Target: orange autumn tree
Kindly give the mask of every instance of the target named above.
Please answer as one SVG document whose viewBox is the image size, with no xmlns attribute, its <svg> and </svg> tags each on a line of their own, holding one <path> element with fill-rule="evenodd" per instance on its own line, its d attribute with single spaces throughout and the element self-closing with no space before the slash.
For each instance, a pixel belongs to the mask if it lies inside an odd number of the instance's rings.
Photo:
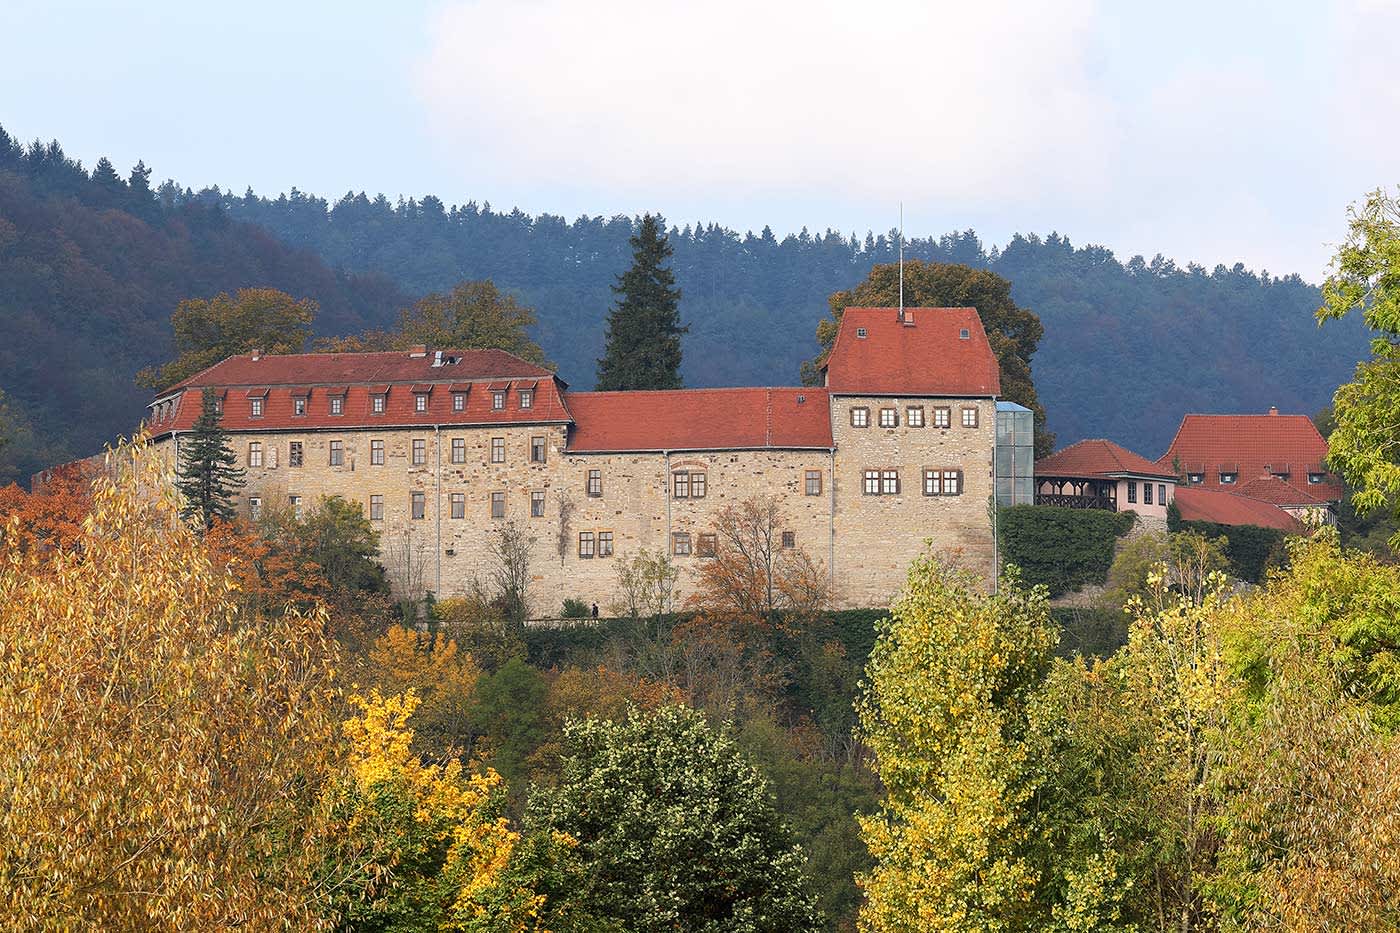
<svg viewBox="0 0 1400 933">
<path fill-rule="evenodd" d="M 831 593 L 827 569 L 792 540 L 785 543 L 783 530 L 789 526 L 778 499 L 764 495 L 726 506 L 716 518 L 713 556 L 704 553 L 696 592 L 689 601 L 692 607 L 722 620 L 765 626 L 778 623 L 791 625 L 810 619 L 829 605 Z"/>
<path fill-rule="evenodd" d="M 93 483 L 91 509 L 68 547 L 45 552 L 25 545 L 18 515 L 10 515 L 0 549 L 0 912 L 20 928 L 185 929 L 315 929 L 324 925 L 323 857 L 328 828 L 320 791 L 335 771 L 334 650 L 324 636 L 324 618 L 292 611 L 262 617 L 242 609 L 179 511 L 158 455 L 144 447 L 127 445 L 108 455 L 107 471 Z"/>
<path fill-rule="evenodd" d="M 14 483 L 0 489 L 0 531 L 12 545 L 27 548 L 68 550 L 80 538 L 83 521 L 89 511 L 94 468 L 83 462 L 62 465 L 51 470 L 34 490 L 27 492 Z"/>
</svg>

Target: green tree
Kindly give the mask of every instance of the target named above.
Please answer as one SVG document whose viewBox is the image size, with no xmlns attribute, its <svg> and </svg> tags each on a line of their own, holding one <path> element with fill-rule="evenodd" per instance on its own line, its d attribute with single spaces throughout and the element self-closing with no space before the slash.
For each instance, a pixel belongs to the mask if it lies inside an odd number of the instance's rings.
<svg viewBox="0 0 1400 933">
<path fill-rule="evenodd" d="M 236 460 L 227 434 L 221 426 L 221 415 L 214 391 L 207 388 L 203 391 L 201 413 L 190 433 L 181 439 L 176 486 L 185 500 L 180 514 L 187 519 L 197 519 L 204 531 L 212 528 L 216 520 L 231 521 L 235 515 L 234 498 L 236 490 L 243 484 L 245 472 L 235 466 Z"/>
<path fill-rule="evenodd" d="M 618 299 L 608 318 L 605 355 L 598 363 L 597 390 L 673 389 L 681 387 L 681 337 L 689 328 L 680 324 L 678 306 L 682 293 L 674 287 L 674 275 L 663 263 L 673 254 L 661 220 L 649 214 L 643 217 L 639 231 L 629 240 L 633 253 L 633 263 L 612 288 Z"/>
<path fill-rule="evenodd" d="M 875 755 L 875 769 L 886 791 L 877 814 L 859 820 L 876 867 L 858 879 L 866 894 L 861 926 L 873 931 L 1030 929 L 1037 872 L 1031 858 L 1032 826 L 1029 809 L 1039 783 L 1034 744 L 1028 736 L 1028 708 L 1050 664 L 1055 632 L 1043 587 L 1024 591 L 1012 573 L 992 596 L 980 595 L 981 582 L 968 573 L 949 571 L 925 556 L 911 568 L 906 587 L 878 628 L 878 638 L 868 662 L 865 691 L 858 701 L 861 734 Z"/>
<path fill-rule="evenodd" d="M 535 312 L 501 290 L 490 279 L 458 283 L 448 294 L 435 293 L 427 295 L 399 313 L 397 328 L 392 331 L 372 330 L 356 336 L 325 339 L 317 342 L 318 349 L 341 352 L 404 350 L 419 344 L 434 349 L 469 350 L 500 349 L 540 365 L 553 368 L 541 348 L 528 334 L 536 322 Z"/>
<path fill-rule="evenodd" d="M 137 374 L 137 384 L 154 389 L 166 388 L 235 354 L 258 350 L 271 354 L 298 353 L 305 347 L 318 306 L 314 300 L 296 299 L 283 292 L 268 288 L 244 288 L 231 297 L 226 292 L 209 299 L 198 298 L 181 301 L 171 318 L 174 331 L 176 359 L 162 366 L 146 368 Z"/>
<path fill-rule="evenodd" d="M 379 562 L 379 536 L 360 504 L 337 496 L 324 496 L 299 520 L 292 509 L 269 510 L 259 523 L 259 530 L 266 539 L 294 556 L 298 563 L 308 561 L 314 563 L 334 591 L 353 596 L 368 593 L 385 593 L 389 591 L 384 569 Z"/>
<path fill-rule="evenodd" d="M 1383 189 L 1371 192 L 1363 203 L 1349 208 L 1349 234 L 1334 257 L 1331 273 L 1322 288 L 1323 303 L 1317 311 L 1318 322 L 1340 319 L 1358 310 L 1373 334 L 1371 359 L 1358 364 L 1353 381 L 1339 387 L 1334 397 L 1333 413 L 1334 427 L 1329 438 L 1329 462 L 1340 470 L 1353 490 L 1351 499 L 1359 515 L 1386 508 L 1400 519 L 1400 200 Z M 1391 549 L 1400 550 L 1400 529 L 1390 537 Z"/>
<path fill-rule="evenodd" d="M 577 719 L 566 726 L 563 773 L 557 788 L 538 790 L 527 813 L 526 826 L 537 834 L 563 834 L 576 842 L 575 854 L 583 866 L 569 894 L 589 914 L 612 918 L 631 931 L 796 931 L 817 929 L 822 922 L 805 879 L 804 857 L 774 810 L 767 783 L 729 738 L 712 730 L 699 712 L 672 705 L 647 714 L 631 709 L 623 720 Z"/>
<path fill-rule="evenodd" d="M 965 265 L 911 260 L 904 263 L 904 302 L 906 307 L 976 307 L 999 363 L 1002 390 L 1001 397 L 1029 408 L 1034 412 L 1037 456 L 1045 456 L 1054 449 L 1054 435 L 1045 431 L 1046 417 L 1032 379 L 1031 360 L 1045 331 L 1039 319 L 1031 310 L 1019 307 L 1011 297 L 1011 283 L 994 272 Z M 896 307 L 900 296 L 899 264 L 876 264 L 865 280 L 850 289 L 832 294 L 829 299 L 831 316 L 818 323 L 817 339 L 822 349 L 816 358 L 802 365 L 803 384 L 821 384 L 820 371 L 831 351 L 844 310 L 848 307 Z"/>
</svg>

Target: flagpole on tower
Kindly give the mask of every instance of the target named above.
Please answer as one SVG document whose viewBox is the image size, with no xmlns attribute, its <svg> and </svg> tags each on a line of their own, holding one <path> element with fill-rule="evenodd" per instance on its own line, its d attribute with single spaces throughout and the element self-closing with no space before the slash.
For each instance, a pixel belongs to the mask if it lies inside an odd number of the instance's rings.
<svg viewBox="0 0 1400 933">
<path fill-rule="evenodd" d="M 903 205 L 901 200 L 899 204 L 898 258 L 899 268 L 899 306 L 898 319 L 902 322 L 904 318 L 904 288 L 903 231 Z"/>
</svg>

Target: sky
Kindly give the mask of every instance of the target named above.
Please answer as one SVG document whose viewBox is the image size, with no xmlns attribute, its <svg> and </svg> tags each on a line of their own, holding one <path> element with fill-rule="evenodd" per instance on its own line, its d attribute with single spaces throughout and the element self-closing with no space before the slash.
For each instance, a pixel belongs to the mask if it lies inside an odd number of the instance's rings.
<svg viewBox="0 0 1400 933">
<path fill-rule="evenodd" d="M 272 195 L 295 188 L 333 198 L 352 190 L 565 215 L 664 214 L 672 223 L 717 222 L 736 229 L 883 231 L 896 226 L 901 201 L 908 237 L 973 228 L 991 245 L 1018 233 L 1056 233 L 1131 255 L 1233 265 L 1319 280 L 1345 231 L 1347 206 L 1374 188 L 1400 183 L 1400 72 L 1393 46 L 1400 29 L 1400 0 L 1291 3 L 903 2 L 589 0 L 401 0 L 378 2 L 143 0 L 139 3 L 0 0 L 0 124 L 19 139 L 56 139 L 87 167 L 106 154 L 123 173 L 140 158 L 162 179 Z"/>
</svg>

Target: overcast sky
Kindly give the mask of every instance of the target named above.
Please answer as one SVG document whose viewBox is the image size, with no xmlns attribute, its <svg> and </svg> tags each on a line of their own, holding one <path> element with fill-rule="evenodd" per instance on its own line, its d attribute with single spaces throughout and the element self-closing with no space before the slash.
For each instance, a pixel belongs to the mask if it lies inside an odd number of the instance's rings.
<svg viewBox="0 0 1400 933">
<path fill-rule="evenodd" d="M 1058 232 L 1129 255 L 1162 253 L 1180 262 L 1234 263 L 1318 280 L 1345 228 L 1345 207 L 1370 189 L 1400 181 L 1400 0 L 1311 3 L 877 2 L 463 0 L 368 2 L 142 0 L 138 3 L 0 0 L 0 125 L 21 139 L 56 138 L 87 166 L 106 153 L 123 173 L 140 157 L 163 179 L 273 194 L 294 187 L 335 198 L 349 189 L 477 202 L 569 216 L 661 211 L 673 222 L 715 221 L 738 228 L 888 230 L 903 199 L 908 235 L 972 228 L 998 245 L 1015 232 Z"/>
</svg>

